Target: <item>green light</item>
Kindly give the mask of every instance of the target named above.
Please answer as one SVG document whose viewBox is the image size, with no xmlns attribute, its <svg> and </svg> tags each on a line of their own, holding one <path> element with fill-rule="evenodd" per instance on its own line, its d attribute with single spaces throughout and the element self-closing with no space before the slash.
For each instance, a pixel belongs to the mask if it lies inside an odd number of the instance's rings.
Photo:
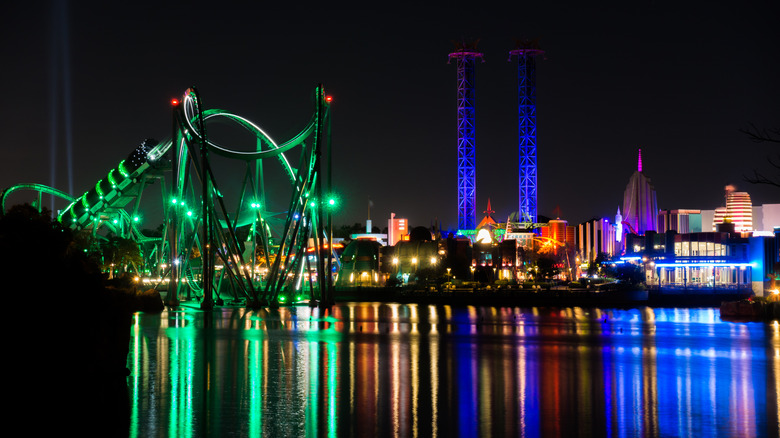
<svg viewBox="0 0 780 438">
<path fill-rule="evenodd" d="M 140 221 L 140 217 L 139 216 L 135 216 L 133 219 L 134 222 L 138 222 Z"/>
<path fill-rule="evenodd" d="M 99 194 L 101 199 L 103 198 L 104 194 L 104 193 L 101 187 L 102 179 L 100 179 L 96 185 L 95 188 L 96 188 L 96 192 Z"/>
<path fill-rule="evenodd" d="M 108 179 L 114 189 L 117 185 L 117 182 L 114 176 L 115 169 L 113 169 L 109 172 L 108 177 Z"/>
<path fill-rule="evenodd" d="M 287 298 L 286 296 L 280 295 L 278 298 L 279 302 L 286 302 Z"/>
<path fill-rule="evenodd" d="M 176 198 L 172 198 L 171 202 L 172 204 L 176 204 L 177 203 L 177 199 Z"/>
<path fill-rule="evenodd" d="M 187 214 L 187 216 L 191 217 L 193 214 L 193 212 L 192 211 L 188 211 Z"/>
<path fill-rule="evenodd" d="M 335 194 L 331 194 L 329 198 L 328 199 L 328 207 L 332 209 L 335 209 L 340 203 L 339 196 Z"/>
<path fill-rule="evenodd" d="M 129 174 L 125 168 L 124 166 L 125 162 L 125 160 L 122 160 L 119 165 L 118 168 L 121 174 L 126 178 L 130 175 Z"/>
</svg>

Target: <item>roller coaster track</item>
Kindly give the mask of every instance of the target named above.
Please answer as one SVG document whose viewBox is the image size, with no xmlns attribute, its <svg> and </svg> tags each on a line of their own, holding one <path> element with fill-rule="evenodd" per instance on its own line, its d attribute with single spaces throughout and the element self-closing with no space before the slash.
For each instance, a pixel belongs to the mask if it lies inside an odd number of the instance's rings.
<svg viewBox="0 0 780 438">
<path fill-rule="evenodd" d="M 76 200 L 65 192 L 42 184 L 34 183 L 21 183 L 5 189 L 0 192 L 0 214 L 4 214 L 6 210 L 6 200 L 8 196 L 17 191 L 34 191 L 40 194 L 46 194 L 53 195 L 72 203 Z M 40 207 L 40 199 L 38 204 Z"/>
<path fill-rule="evenodd" d="M 36 205 L 41 206 L 41 195 L 46 194 L 52 195 L 65 200 L 72 205 L 78 201 L 78 198 L 74 198 L 65 192 L 49 186 L 37 183 L 21 183 L 5 189 L 0 194 L 0 215 L 4 214 L 7 208 L 6 204 L 9 196 L 15 192 L 28 191 L 38 192 L 39 196 Z M 137 228 L 129 213 L 121 209 L 115 211 L 112 217 L 116 219 L 107 221 L 104 223 L 111 231 L 117 234 L 120 229 L 118 225 L 121 220 L 124 224 L 128 224 L 135 237 L 135 240 L 141 243 L 157 241 L 161 240 L 160 238 L 148 237 L 143 235 L 141 231 Z"/>
<path fill-rule="evenodd" d="M 321 85 L 315 91 L 315 109 L 311 118 L 301 131 L 285 142 L 277 143 L 260 127 L 242 116 L 220 109 L 203 109 L 196 89 L 189 89 L 174 107 L 174 128 L 172 137 L 159 143 L 146 140 L 81 196 L 74 197 L 56 189 L 39 184 L 19 184 L 3 191 L 0 200 L 4 212 L 7 195 L 20 190 L 32 190 L 57 196 L 71 203 L 58 215 L 58 220 L 73 229 L 96 228 L 104 225 L 112 231 L 129 230 L 129 236 L 139 242 L 162 241 L 163 246 L 157 251 L 161 263 L 170 263 L 170 287 L 178 300 L 187 286 L 194 291 L 204 291 L 204 300 L 210 299 L 215 262 L 222 262 L 224 273 L 252 303 L 274 303 L 285 290 L 302 283 L 299 279 L 303 273 L 305 250 L 312 238 L 317 248 L 324 238 L 323 219 L 321 155 L 328 137 L 328 107 Z M 258 201 L 265 198 L 261 161 L 270 159 L 277 160 L 288 180 L 292 193 L 283 226 L 272 229 L 273 215 Z M 163 239 L 146 237 L 137 228 L 134 220 L 144 189 L 155 179 L 162 180 L 165 215 Z M 238 205 L 229 209 L 219 189 L 219 184 L 211 169 L 210 152 L 244 164 L 245 170 Z M 257 151 L 243 151 L 220 145 L 208 138 L 205 125 L 216 120 L 226 120 L 251 133 L 257 140 Z M 245 266 L 256 266 L 255 251 L 244 261 L 242 247 L 263 248 L 269 273 L 259 281 Z M 319 291 L 310 283 L 311 299 L 324 299 L 325 268 L 321 256 L 317 256 Z M 188 262 L 200 252 L 203 265 L 202 284 L 196 284 Z M 246 242 L 238 242 L 236 228 L 251 223 L 251 233 Z M 295 166 L 285 154 L 299 149 L 298 162 Z M 172 170 L 171 187 L 166 191 L 164 174 Z M 253 207 L 248 216 L 244 214 L 250 201 Z M 126 208 L 133 201 L 132 215 Z"/>
</svg>

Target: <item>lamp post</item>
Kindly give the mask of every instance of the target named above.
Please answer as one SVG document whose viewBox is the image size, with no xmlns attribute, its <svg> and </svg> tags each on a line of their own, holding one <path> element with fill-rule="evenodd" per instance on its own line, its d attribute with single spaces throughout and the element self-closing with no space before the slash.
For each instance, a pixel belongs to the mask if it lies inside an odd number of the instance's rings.
<svg viewBox="0 0 780 438">
<path fill-rule="evenodd" d="M 328 293 L 328 299 L 332 300 L 334 295 L 333 286 L 333 270 L 332 266 L 333 248 L 333 238 L 332 215 L 332 211 L 336 204 L 335 197 L 331 196 L 328 201 L 327 211 L 328 210 L 327 216 L 328 226 L 328 262 L 327 266 L 328 272 L 328 283 L 327 287 Z M 329 175 L 328 173 L 329 181 L 329 187 L 330 185 L 330 150 L 329 153 Z"/>
</svg>

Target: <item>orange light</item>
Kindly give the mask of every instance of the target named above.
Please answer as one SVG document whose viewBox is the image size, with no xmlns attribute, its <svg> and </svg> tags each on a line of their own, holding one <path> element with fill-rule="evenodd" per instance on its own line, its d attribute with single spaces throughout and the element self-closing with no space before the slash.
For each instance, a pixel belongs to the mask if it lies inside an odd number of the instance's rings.
<svg viewBox="0 0 780 438">
<path fill-rule="evenodd" d="M 171 105 L 174 106 L 178 106 L 179 102 L 178 99 L 172 99 L 171 101 Z"/>
</svg>

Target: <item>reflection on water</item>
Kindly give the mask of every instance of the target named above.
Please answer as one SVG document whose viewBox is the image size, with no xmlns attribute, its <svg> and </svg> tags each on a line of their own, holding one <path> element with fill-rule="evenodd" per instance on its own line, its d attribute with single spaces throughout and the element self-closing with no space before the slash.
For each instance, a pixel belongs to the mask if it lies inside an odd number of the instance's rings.
<svg viewBox="0 0 780 438">
<path fill-rule="evenodd" d="M 166 311 L 159 315 L 136 315 L 130 352 L 131 436 L 444 436 L 777 436 L 780 413 L 780 326 L 760 323 L 739 324 L 722 322 L 716 309 L 645 309 L 625 310 L 470 307 L 362 303 L 341 304 L 328 311 L 299 307 L 255 311 L 227 308 L 208 313 L 192 310 Z"/>
</svg>

